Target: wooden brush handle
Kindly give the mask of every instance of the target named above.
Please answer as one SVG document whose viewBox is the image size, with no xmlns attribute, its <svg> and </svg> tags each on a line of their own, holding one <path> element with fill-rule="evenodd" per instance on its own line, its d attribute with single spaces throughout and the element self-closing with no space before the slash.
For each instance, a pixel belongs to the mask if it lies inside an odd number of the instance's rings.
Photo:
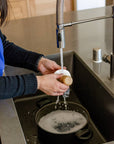
<svg viewBox="0 0 114 144">
<path fill-rule="evenodd" d="M 62 77 L 58 79 L 59 81 L 69 86 L 71 85 L 73 81 L 72 77 L 64 75 Z"/>
</svg>

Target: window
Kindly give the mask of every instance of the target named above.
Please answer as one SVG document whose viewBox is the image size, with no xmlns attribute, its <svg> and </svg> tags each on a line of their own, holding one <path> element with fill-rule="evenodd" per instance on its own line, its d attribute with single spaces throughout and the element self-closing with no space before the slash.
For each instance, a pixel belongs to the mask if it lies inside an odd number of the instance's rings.
<svg viewBox="0 0 114 144">
<path fill-rule="evenodd" d="M 94 8 L 103 7 L 105 6 L 105 0 L 77 0 L 77 10 L 81 10 Z"/>
</svg>

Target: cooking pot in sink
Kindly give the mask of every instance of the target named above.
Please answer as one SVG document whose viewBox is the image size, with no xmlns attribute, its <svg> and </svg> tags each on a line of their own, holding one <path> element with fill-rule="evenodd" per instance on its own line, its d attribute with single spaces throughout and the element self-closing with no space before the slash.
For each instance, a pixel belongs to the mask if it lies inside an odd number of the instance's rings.
<svg viewBox="0 0 114 144">
<path fill-rule="evenodd" d="M 55 107 L 56 103 L 52 102 L 54 103 L 47 104 L 38 110 L 35 116 L 35 120 L 38 128 L 38 138 L 40 142 L 40 144 L 79 144 L 85 141 L 90 139 L 92 136 L 92 132 L 89 126 L 89 122 L 90 118 L 88 111 L 81 105 L 77 103 L 71 102 L 66 102 L 68 103 L 67 110 L 60 109 L 56 110 L 55 111 Z"/>
</svg>

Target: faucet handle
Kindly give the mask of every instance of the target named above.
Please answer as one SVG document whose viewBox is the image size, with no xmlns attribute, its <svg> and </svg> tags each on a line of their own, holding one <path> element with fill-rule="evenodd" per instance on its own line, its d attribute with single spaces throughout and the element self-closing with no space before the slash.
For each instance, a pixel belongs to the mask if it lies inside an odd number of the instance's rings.
<svg viewBox="0 0 114 144">
<path fill-rule="evenodd" d="M 64 26 L 59 26 L 61 25 L 57 26 L 56 33 L 57 44 L 57 48 L 65 48 L 65 37 L 64 30 Z"/>
<path fill-rule="evenodd" d="M 110 63 L 111 59 L 110 55 L 108 55 L 104 54 L 102 58 L 104 62 Z"/>
</svg>

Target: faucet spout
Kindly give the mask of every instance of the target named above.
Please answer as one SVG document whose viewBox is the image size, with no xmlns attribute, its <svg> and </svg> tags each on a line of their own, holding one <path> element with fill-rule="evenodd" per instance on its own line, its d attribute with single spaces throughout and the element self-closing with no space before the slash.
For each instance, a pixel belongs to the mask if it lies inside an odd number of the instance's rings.
<svg viewBox="0 0 114 144">
<path fill-rule="evenodd" d="M 57 28 L 56 29 L 57 43 L 57 47 L 60 48 L 65 48 L 65 41 L 64 26 L 64 0 L 57 0 L 56 7 L 56 22 Z"/>
<path fill-rule="evenodd" d="M 57 0 L 56 7 L 56 24 L 59 25 L 64 24 L 64 0 Z"/>
</svg>

